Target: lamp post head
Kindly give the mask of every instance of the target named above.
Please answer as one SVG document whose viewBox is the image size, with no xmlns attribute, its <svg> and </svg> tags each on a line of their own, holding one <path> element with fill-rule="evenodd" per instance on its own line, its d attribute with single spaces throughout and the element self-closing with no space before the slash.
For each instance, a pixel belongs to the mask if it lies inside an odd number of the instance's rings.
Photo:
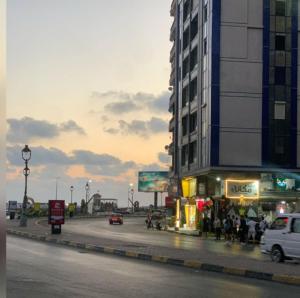
<svg viewBox="0 0 300 298">
<path fill-rule="evenodd" d="M 86 182 L 85 189 L 87 192 L 89 190 L 89 186 L 88 182 Z"/>
<path fill-rule="evenodd" d="M 28 146 L 29 145 L 25 145 L 25 146 L 22 150 L 22 157 L 24 161 L 29 161 L 31 157 L 31 151 Z"/>
<path fill-rule="evenodd" d="M 74 186 L 70 186 L 70 190 L 73 191 L 74 190 Z"/>
</svg>

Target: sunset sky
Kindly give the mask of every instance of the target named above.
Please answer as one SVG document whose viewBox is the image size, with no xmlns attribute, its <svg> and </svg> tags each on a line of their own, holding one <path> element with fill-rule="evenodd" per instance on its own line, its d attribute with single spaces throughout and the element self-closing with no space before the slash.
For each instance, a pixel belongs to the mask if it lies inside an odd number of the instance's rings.
<svg viewBox="0 0 300 298">
<path fill-rule="evenodd" d="M 117 198 L 121 206 L 127 206 L 128 185 L 132 182 L 137 188 L 137 172 L 141 170 L 168 170 L 168 157 L 164 148 L 171 140 L 168 131 L 168 104 L 169 98 L 168 83 L 170 70 L 169 55 L 171 44 L 169 40 L 169 32 L 172 20 L 169 14 L 171 1 L 166 0 L 8 0 L 7 5 L 7 173 L 7 200 L 15 200 L 22 201 L 24 189 L 23 162 L 20 151 L 27 143 L 33 152 L 29 165 L 31 170 L 28 187 L 28 195 L 37 201 L 46 202 L 55 197 L 55 183 L 58 176 L 58 198 L 70 201 L 70 185 L 74 186 L 73 198 L 78 202 L 85 197 L 85 184 L 88 179 L 92 179 L 91 194 L 98 192 L 105 198 Z M 153 194 L 138 193 L 136 188 L 134 197 L 144 206 L 153 203 Z"/>
</svg>

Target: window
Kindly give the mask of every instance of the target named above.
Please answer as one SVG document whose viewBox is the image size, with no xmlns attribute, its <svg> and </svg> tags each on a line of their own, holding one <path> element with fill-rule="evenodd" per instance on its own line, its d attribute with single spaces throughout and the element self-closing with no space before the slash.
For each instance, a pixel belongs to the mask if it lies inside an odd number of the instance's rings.
<svg viewBox="0 0 300 298">
<path fill-rule="evenodd" d="M 187 152 L 188 148 L 187 145 L 183 145 L 185 146 L 182 146 L 181 153 L 181 165 L 184 166 L 186 165 L 187 161 L 187 156 L 188 150 Z"/>
<path fill-rule="evenodd" d="M 192 51 L 190 55 L 191 59 L 190 57 L 190 70 L 192 71 L 194 68 L 196 64 L 197 66 L 198 60 L 197 52 L 198 48 L 196 46 Z"/>
<path fill-rule="evenodd" d="M 188 92 L 189 93 L 188 87 L 187 85 L 184 89 L 183 87 L 182 96 L 182 108 L 183 108 L 187 105 L 188 101 L 188 96 L 189 96 Z"/>
<path fill-rule="evenodd" d="M 286 95 L 285 90 L 286 90 L 285 86 L 284 86 L 278 85 L 280 86 L 275 86 L 275 101 L 285 101 L 286 99 Z"/>
<path fill-rule="evenodd" d="M 188 0 L 184 3 L 183 12 L 183 22 L 185 22 L 185 19 L 186 21 L 188 15 L 190 11 L 190 0 Z"/>
<path fill-rule="evenodd" d="M 185 136 L 187 134 L 188 124 L 187 120 L 187 116 L 186 116 L 182 118 L 182 136 Z"/>
<path fill-rule="evenodd" d="M 190 143 L 189 150 L 189 163 L 194 163 L 196 161 L 196 157 L 197 143 L 195 140 L 194 142 Z"/>
<path fill-rule="evenodd" d="M 286 38 L 285 35 L 276 35 L 275 40 L 275 50 L 282 51 L 286 50 L 285 49 L 285 42 Z"/>
<path fill-rule="evenodd" d="M 203 42 L 203 54 L 206 55 L 207 53 L 207 38 L 205 38 Z"/>
<path fill-rule="evenodd" d="M 279 120 L 285 120 L 286 116 L 285 115 L 285 109 L 286 107 L 284 102 L 275 102 L 274 113 L 274 119 Z"/>
<path fill-rule="evenodd" d="M 187 74 L 189 71 L 189 56 L 183 61 L 182 72 L 182 78 L 184 79 Z"/>
<path fill-rule="evenodd" d="M 183 51 L 185 50 L 189 43 L 189 28 L 187 28 L 183 34 Z"/>
<path fill-rule="evenodd" d="M 196 112 L 190 115 L 190 133 L 194 132 L 197 128 L 197 112 Z"/>
<path fill-rule="evenodd" d="M 275 137 L 275 154 L 282 155 L 285 153 L 285 138 L 283 137 Z"/>
<path fill-rule="evenodd" d="M 285 67 L 275 67 L 275 84 L 278 85 L 285 85 L 286 79 L 286 71 Z"/>
<path fill-rule="evenodd" d="M 283 229 L 287 226 L 288 220 L 288 218 L 286 217 L 279 217 L 281 218 L 277 218 L 272 224 L 270 228 L 272 230 L 279 230 Z"/>
<path fill-rule="evenodd" d="M 208 18 L 208 10 L 207 3 L 204 7 L 203 14 L 203 21 L 204 23 L 207 22 Z"/>
<path fill-rule="evenodd" d="M 276 26 L 275 28 L 276 32 L 285 32 L 285 17 L 284 17 L 278 16 L 280 17 L 276 17 Z"/>
<path fill-rule="evenodd" d="M 195 18 L 192 20 L 191 25 L 191 33 L 190 40 L 192 41 L 194 39 L 198 32 L 198 13 Z"/>
<path fill-rule="evenodd" d="M 192 82 L 191 80 L 190 87 L 190 101 L 192 101 L 196 98 L 197 94 L 197 76 Z"/>
<path fill-rule="evenodd" d="M 285 16 L 286 14 L 286 5 L 285 0 L 277 0 L 276 3 L 276 15 L 279 16 Z"/>
<path fill-rule="evenodd" d="M 291 232 L 294 233 L 300 233 L 300 218 L 294 218 L 292 222 L 292 228 Z"/>
</svg>

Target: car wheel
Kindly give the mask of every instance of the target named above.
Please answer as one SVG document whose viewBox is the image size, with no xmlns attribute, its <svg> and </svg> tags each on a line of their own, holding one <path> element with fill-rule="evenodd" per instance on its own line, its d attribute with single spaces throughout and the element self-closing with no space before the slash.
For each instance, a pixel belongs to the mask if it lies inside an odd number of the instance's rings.
<svg viewBox="0 0 300 298">
<path fill-rule="evenodd" d="M 274 246 L 272 249 L 271 253 L 271 257 L 272 261 L 277 263 L 285 261 L 284 260 L 284 255 L 282 250 L 280 246 Z"/>
</svg>

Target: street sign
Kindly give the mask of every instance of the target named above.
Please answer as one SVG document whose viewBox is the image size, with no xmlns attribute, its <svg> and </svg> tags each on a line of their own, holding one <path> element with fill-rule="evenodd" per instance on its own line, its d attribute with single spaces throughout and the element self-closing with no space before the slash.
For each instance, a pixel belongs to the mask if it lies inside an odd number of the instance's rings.
<svg viewBox="0 0 300 298">
<path fill-rule="evenodd" d="M 48 219 L 48 224 L 55 225 L 59 225 L 64 224 L 65 205 L 65 201 L 63 200 L 49 200 L 49 205 L 48 203 L 49 208 Z"/>
<path fill-rule="evenodd" d="M 9 211 L 16 211 L 17 209 L 17 201 L 9 201 L 8 208 Z"/>
</svg>

